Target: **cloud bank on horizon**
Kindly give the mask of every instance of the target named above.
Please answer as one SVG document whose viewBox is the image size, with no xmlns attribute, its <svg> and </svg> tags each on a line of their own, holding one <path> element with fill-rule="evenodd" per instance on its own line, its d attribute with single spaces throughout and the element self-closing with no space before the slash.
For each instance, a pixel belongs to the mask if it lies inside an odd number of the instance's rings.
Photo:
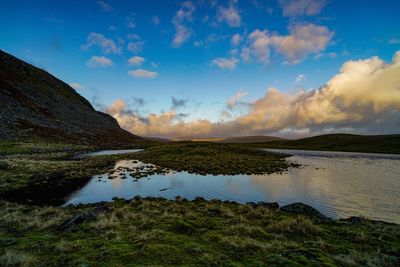
<svg viewBox="0 0 400 267">
<path fill-rule="evenodd" d="M 299 133 L 322 132 L 328 133 L 333 131 L 350 129 L 364 132 L 377 128 L 400 129 L 400 50 L 393 57 L 392 62 L 386 63 L 378 57 L 374 57 L 364 60 L 348 61 L 343 64 L 339 73 L 330 79 L 324 87 L 307 91 L 301 91 L 293 95 L 287 94 L 274 87 L 269 87 L 263 97 L 247 103 L 247 111 L 244 115 L 225 121 L 212 122 L 206 119 L 185 122 L 181 120 L 181 115 L 174 109 L 158 114 L 153 114 L 143 117 L 129 109 L 122 99 L 115 101 L 106 111 L 117 119 L 122 127 L 136 134 L 147 136 L 180 137 L 209 137 L 263 134 L 290 134 L 295 135 Z M 241 91 L 227 100 L 227 108 L 225 112 L 229 114 L 235 106 L 246 93 Z"/>
</svg>

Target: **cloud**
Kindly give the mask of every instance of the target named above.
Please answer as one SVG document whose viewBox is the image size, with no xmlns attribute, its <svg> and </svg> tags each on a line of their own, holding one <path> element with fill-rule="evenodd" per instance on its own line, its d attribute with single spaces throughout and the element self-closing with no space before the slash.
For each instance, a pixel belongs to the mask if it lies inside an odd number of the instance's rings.
<svg viewBox="0 0 400 267">
<path fill-rule="evenodd" d="M 242 36 L 239 34 L 234 34 L 231 39 L 231 42 L 232 46 L 237 46 L 241 43 L 242 39 Z"/>
<path fill-rule="evenodd" d="M 137 66 L 141 66 L 142 64 L 145 60 L 143 57 L 137 56 L 133 56 L 135 57 L 131 57 L 128 61 L 129 65 Z"/>
<path fill-rule="evenodd" d="M 128 51 L 129 51 L 136 54 L 141 52 L 143 50 L 144 42 L 145 41 L 137 41 L 133 42 L 129 42 L 127 46 Z"/>
<path fill-rule="evenodd" d="M 239 90 L 236 94 L 232 96 L 227 99 L 226 104 L 228 109 L 231 110 L 240 103 L 241 99 L 245 97 L 248 93 L 242 90 Z"/>
<path fill-rule="evenodd" d="M 306 78 L 304 74 L 299 74 L 296 78 L 294 83 L 297 84 L 301 84 L 305 79 Z"/>
<path fill-rule="evenodd" d="M 269 63 L 271 50 L 273 49 L 278 53 L 284 56 L 288 63 L 296 64 L 305 58 L 310 54 L 315 54 L 319 53 L 325 49 L 331 41 L 334 34 L 326 27 L 308 23 L 310 24 L 294 24 L 289 27 L 289 35 L 280 35 L 276 33 L 271 33 L 266 30 L 255 30 L 247 36 L 247 43 L 242 50 L 242 58 L 246 61 L 252 57 L 261 62 Z"/>
<path fill-rule="evenodd" d="M 158 25 L 160 24 L 160 18 L 157 16 L 153 16 L 152 19 L 152 23 L 157 26 Z"/>
<path fill-rule="evenodd" d="M 158 74 L 157 72 L 148 71 L 143 69 L 140 69 L 136 70 L 128 71 L 128 74 L 133 77 L 138 78 L 155 78 L 159 75 Z"/>
<path fill-rule="evenodd" d="M 193 14 L 195 10 L 195 7 L 193 3 L 189 1 L 187 1 L 182 3 L 181 7 L 176 13 L 173 19 L 172 18 L 172 22 L 175 28 L 176 32 L 173 39 L 172 44 L 173 47 L 176 48 L 180 47 L 182 44 L 189 40 L 192 34 L 192 30 L 187 26 L 186 27 L 187 22 L 189 22 L 193 20 Z"/>
<path fill-rule="evenodd" d="M 227 38 L 229 38 L 229 36 L 227 35 L 213 34 L 209 34 L 204 40 L 196 41 L 193 44 L 194 47 L 209 47 L 210 44 L 215 43 L 219 41 L 223 40 Z"/>
<path fill-rule="evenodd" d="M 131 13 L 131 14 L 126 17 L 127 23 L 127 28 L 132 29 L 134 29 L 136 26 L 135 19 L 135 15 Z"/>
<path fill-rule="evenodd" d="M 224 58 L 218 57 L 220 58 L 217 58 L 212 61 L 212 65 L 216 65 L 217 66 L 221 69 L 235 70 L 233 69 L 235 69 L 238 62 L 239 62 L 238 59 L 234 58 L 226 59 L 228 58 Z"/>
<path fill-rule="evenodd" d="M 390 44 L 400 44 L 400 39 L 398 38 L 392 38 L 387 42 Z"/>
<path fill-rule="evenodd" d="M 63 20 L 57 17 L 52 14 L 48 16 L 45 19 L 46 21 L 50 23 L 63 24 L 64 22 Z"/>
<path fill-rule="evenodd" d="M 400 50 L 393 57 L 393 62 L 387 63 L 376 56 L 365 60 L 348 61 L 343 64 L 339 73 L 330 79 L 325 86 L 317 89 L 290 94 L 284 93 L 273 87 L 268 88 L 264 96 L 248 103 L 247 112 L 230 120 L 213 122 L 206 119 L 202 119 L 186 122 L 180 121 L 178 115 L 174 110 L 143 116 L 132 114 L 122 105 L 114 106 L 110 115 L 114 115 L 122 127 L 136 134 L 142 135 L 172 137 L 179 137 L 183 135 L 191 137 L 268 134 L 300 135 L 324 132 L 356 131 L 360 133 L 387 133 L 396 129 L 400 129 Z"/>
<path fill-rule="evenodd" d="M 122 49 L 111 39 L 105 38 L 102 34 L 98 33 L 92 32 L 88 35 L 87 39 L 87 43 L 86 44 L 81 46 L 81 48 L 86 50 L 94 46 L 98 46 L 101 49 L 102 53 L 107 54 L 113 53 L 114 54 L 120 54 Z"/>
<path fill-rule="evenodd" d="M 87 66 L 93 68 L 101 67 L 103 68 L 112 66 L 113 64 L 112 60 L 106 57 L 102 56 L 92 56 L 90 60 L 88 61 L 87 62 Z"/>
<path fill-rule="evenodd" d="M 78 90 L 82 90 L 86 88 L 78 83 L 71 83 L 69 84 L 73 89 Z"/>
<path fill-rule="evenodd" d="M 217 14 L 217 21 L 220 22 L 225 22 L 231 27 L 238 27 L 240 26 L 242 21 L 239 10 L 238 9 L 238 1 L 236 0 L 231 0 L 229 3 L 228 7 L 219 6 Z"/>
<path fill-rule="evenodd" d="M 318 15 L 327 3 L 325 0 L 279 0 L 279 4 L 283 11 L 283 15 L 286 16 L 311 16 Z"/>
<path fill-rule="evenodd" d="M 178 99 L 174 97 L 171 97 L 172 104 L 171 109 L 172 110 L 176 110 L 176 109 L 181 107 L 185 107 L 188 101 L 188 99 Z"/>
<path fill-rule="evenodd" d="M 103 12 L 110 12 L 114 10 L 114 8 L 110 5 L 104 1 L 98 1 L 96 2 L 97 4 Z"/>
</svg>

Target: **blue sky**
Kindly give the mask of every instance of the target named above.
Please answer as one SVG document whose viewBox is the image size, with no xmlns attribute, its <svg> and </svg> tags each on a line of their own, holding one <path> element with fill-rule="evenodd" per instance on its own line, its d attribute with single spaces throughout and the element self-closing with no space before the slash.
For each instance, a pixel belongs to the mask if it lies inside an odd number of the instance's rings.
<svg viewBox="0 0 400 267">
<path fill-rule="evenodd" d="M 394 55 L 400 48 L 400 1 L 338 1 L 330 0 L 212 1 L 207 0 L 189 1 L 119 1 L 115 0 L 99 1 L 12 1 L 4 0 L 0 7 L 0 48 L 46 70 L 73 86 L 99 109 L 105 110 L 117 117 L 124 128 L 147 135 L 174 136 L 179 130 L 165 132 L 133 125 L 139 120 L 148 124 L 150 112 L 160 116 L 172 111 L 174 117 L 164 127 L 206 119 L 214 124 L 236 119 L 249 111 L 257 101 L 264 97 L 268 88 L 275 87 L 283 94 L 294 95 L 302 89 L 308 91 L 324 85 L 338 73 L 345 62 L 376 57 L 385 62 L 391 62 Z M 253 127 L 254 131 L 237 131 L 244 134 L 260 133 L 265 134 L 280 132 L 281 136 L 289 128 L 298 132 L 308 128 L 307 135 L 315 125 L 297 125 L 293 127 L 275 128 Z M 213 130 L 203 135 L 233 135 L 225 130 Z M 119 111 L 110 112 L 110 106 L 120 103 Z M 344 129 L 354 130 L 351 123 L 341 123 Z M 361 131 L 371 131 L 364 123 Z"/>
</svg>

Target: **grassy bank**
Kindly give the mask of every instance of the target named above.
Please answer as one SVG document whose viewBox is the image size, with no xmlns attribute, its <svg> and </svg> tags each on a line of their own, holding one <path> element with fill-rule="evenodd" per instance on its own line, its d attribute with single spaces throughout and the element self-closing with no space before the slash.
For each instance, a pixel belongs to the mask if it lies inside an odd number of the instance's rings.
<svg viewBox="0 0 400 267">
<path fill-rule="evenodd" d="M 285 160 L 289 155 L 273 153 L 246 147 L 242 145 L 219 144 L 202 142 L 179 142 L 150 148 L 135 154 L 134 158 L 144 162 L 151 163 L 162 167 L 179 171 L 187 171 L 191 173 L 220 175 L 219 174 L 233 175 L 240 174 L 261 174 L 278 172 L 282 172 L 286 170 L 290 167 L 298 166 Z"/>
<path fill-rule="evenodd" d="M 323 135 L 294 140 L 280 140 L 268 142 L 251 144 L 250 146 L 264 148 L 291 149 L 309 150 L 332 151 L 354 152 L 375 153 L 379 153 L 400 154 L 400 135 L 383 135 L 369 136 L 345 134 L 331 134 L 329 135 Z"/>
<path fill-rule="evenodd" d="M 93 206 L 83 206 L 62 208 L 25 206 L 4 202 L 0 202 L 0 265 L 11 266 L 152 266 L 178 265 L 213 266 L 217 265 L 232 266 L 303 266 L 307 265 L 326 266 L 394 266 L 399 263 L 400 243 L 400 226 L 363 220 L 339 221 L 326 221 L 307 215 L 298 215 L 280 210 L 274 210 L 262 205 L 243 205 L 225 202 L 197 200 L 198 201 L 151 199 L 136 198 L 131 201 L 118 200 L 104 205 L 109 208 L 95 218 L 83 222 L 68 229 L 59 230 L 59 226 L 66 220 L 91 208 Z"/>
</svg>

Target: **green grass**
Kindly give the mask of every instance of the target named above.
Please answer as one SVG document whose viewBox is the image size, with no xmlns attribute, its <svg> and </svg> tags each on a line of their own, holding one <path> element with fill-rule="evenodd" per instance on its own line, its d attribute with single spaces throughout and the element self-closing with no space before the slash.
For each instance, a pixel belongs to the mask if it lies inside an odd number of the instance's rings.
<svg viewBox="0 0 400 267">
<path fill-rule="evenodd" d="M 164 168 L 172 169 L 178 171 L 187 171 L 191 173 L 220 175 L 219 174 L 233 175 L 240 174 L 261 174 L 286 171 L 290 167 L 295 167 L 296 165 L 285 160 L 289 155 L 272 153 L 252 148 L 248 148 L 243 145 L 218 144 L 202 142 L 177 142 L 153 147 L 134 154 L 134 158 L 144 162 L 154 164 Z"/>
<path fill-rule="evenodd" d="M 166 266 L 172 265 L 187 266 L 359 266 L 394 266 L 399 263 L 400 243 L 400 226 L 373 222 L 367 220 L 360 224 L 354 224 L 344 221 L 321 221 L 316 218 L 292 214 L 279 210 L 271 210 L 265 207 L 215 201 L 187 201 L 180 198 L 174 201 L 161 199 L 146 199 L 136 198 L 131 201 L 119 200 L 106 204 L 110 209 L 93 220 L 79 225 L 67 232 L 57 231 L 57 227 L 65 220 L 91 207 L 90 205 L 62 208 L 27 206 L 0 201 L 0 262 L 6 266 L 12 266 L 16 262 L 22 266 Z"/>
<path fill-rule="evenodd" d="M 382 153 L 400 154 L 400 135 L 383 135 L 369 136 L 345 134 L 330 134 L 328 135 L 323 135 L 294 140 L 281 140 L 263 143 L 260 143 L 249 145 L 255 147 L 289 149 L 312 150 L 339 151 L 350 152 Z"/>
<path fill-rule="evenodd" d="M 65 196 L 77 189 L 90 179 L 94 175 L 104 173 L 114 167 L 116 161 L 128 155 L 99 156 L 81 159 L 74 158 L 74 155 L 95 149 L 92 147 L 53 143 L 33 143 L 10 142 L 2 141 L 0 144 L 0 198 L 16 201 L 60 204 Z"/>
</svg>

